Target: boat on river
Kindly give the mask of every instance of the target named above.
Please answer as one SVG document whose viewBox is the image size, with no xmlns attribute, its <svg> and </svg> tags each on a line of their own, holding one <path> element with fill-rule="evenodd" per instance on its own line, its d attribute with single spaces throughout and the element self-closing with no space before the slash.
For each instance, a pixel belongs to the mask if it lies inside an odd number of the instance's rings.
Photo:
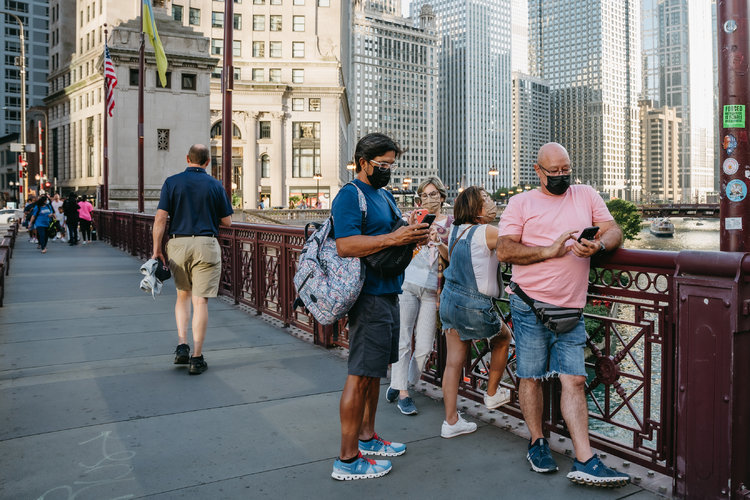
<svg viewBox="0 0 750 500">
<path fill-rule="evenodd" d="M 650 232 L 654 235 L 658 237 L 673 237 L 674 233 L 674 224 L 667 218 L 657 218 L 653 219 L 650 225 Z"/>
</svg>

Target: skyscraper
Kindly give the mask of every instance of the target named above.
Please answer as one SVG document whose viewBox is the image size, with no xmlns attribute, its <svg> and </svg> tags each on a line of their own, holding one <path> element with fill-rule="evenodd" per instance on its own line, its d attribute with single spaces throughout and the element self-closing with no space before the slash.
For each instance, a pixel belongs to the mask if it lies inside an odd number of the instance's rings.
<svg viewBox="0 0 750 500">
<path fill-rule="evenodd" d="M 678 174 L 679 170 L 679 138 L 680 120 L 677 116 L 675 108 L 664 106 L 657 109 L 653 108 L 650 100 L 645 99 L 640 101 L 641 137 L 641 152 L 643 181 L 642 185 L 643 191 L 642 201 L 648 203 L 665 203 L 677 199 L 679 192 Z"/>
<path fill-rule="evenodd" d="M 430 6 L 424 5 L 416 19 L 401 18 L 399 2 L 384 2 L 369 0 L 355 3 L 352 34 L 352 74 L 350 90 L 353 104 L 354 141 L 371 132 L 381 132 L 394 138 L 405 151 L 391 181 L 393 187 L 400 187 L 405 178 L 411 180 L 410 186 L 416 186 L 427 177 L 437 175 L 436 152 L 436 116 L 437 69 L 435 19 Z"/>
<path fill-rule="evenodd" d="M 687 202 L 705 201 L 706 193 L 714 191 L 714 90 L 712 54 L 711 3 L 704 0 L 642 0 L 643 70 L 643 90 L 645 98 L 652 100 L 655 107 L 669 106 L 675 108 L 681 121 L 680 138 L 680 166 L 679 179 L 682 201 Z"/>
<path fill-rule="evenodd" d="M 559 142 L 570 151 L 574 177 L 612 196 L 637 200 L 640 192 L 640 132 L 637 103 L 641 88 L 640 67 L 640 0 L 595 0 L 584 2 L 573 0 L 529 0 L 530 72 L 546 81 L 550 87 L 552 126 L 552 140 Z"/>
<path fill-rule="evenodd" d="M 550 102 L 549 87 L 543 80 L 518 72 L 514 71 L 512 75 L 513 129 L 513 168 L 512 185 L 525 186 L 539 185 L 539 179 L 533 168 L 539 148 L 550 140 Z"/>
<path fill-rule="evenodd" d="M 449 196 L 456 196 L 460 187 L 483 185 L 490 187 L 491 177 L 488 172 L 495 166 L 499 171 L 499 186 L 510 185 L 512 174 L 511 80 L 511 15 L 510 0 L 411 0 L 411 17 L 417 16 L 425 4 L 431 4 L 436 15 L 439 39 L 438 130 L 437 148 L 438 154 L 438 171 L 449 190 Z"/>
</svg>

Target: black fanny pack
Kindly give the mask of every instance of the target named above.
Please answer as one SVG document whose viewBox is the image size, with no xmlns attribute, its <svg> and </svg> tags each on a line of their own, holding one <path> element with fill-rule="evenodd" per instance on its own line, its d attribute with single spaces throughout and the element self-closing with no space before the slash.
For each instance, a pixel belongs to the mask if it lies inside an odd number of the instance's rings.
<svg viewBox="0 0 750 500">
<path fill-rule="evenodd" d="M 544 326 L 555 333 L 565 333 L 573 329 L 579 322 L 582 316 L 583 309 L 562 307 L 535 300 L 529 297 L 516 283 L 511 281 L 509 286 L 512 291 L 531 307 L 537 317 Z"/>
</svg>

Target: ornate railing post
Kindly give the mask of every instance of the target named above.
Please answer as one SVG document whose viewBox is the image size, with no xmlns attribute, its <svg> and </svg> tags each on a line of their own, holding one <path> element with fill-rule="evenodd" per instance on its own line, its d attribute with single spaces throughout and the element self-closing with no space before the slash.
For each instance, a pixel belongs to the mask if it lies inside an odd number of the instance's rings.
<svg viewBox="0 0 750 500">
<path fill-rule="evenodd" d="M 750 401 L 747 386 L 750 375 L 750 287 L 745 277 L 750 270 L 750 254 L 684 251 L 679 254 L 675 281 L 674 308 L 678 333 L 677 366 L 675 496 L 682 498 L 746 498 L 746 488 L 750 483 Z"/>
</svg>

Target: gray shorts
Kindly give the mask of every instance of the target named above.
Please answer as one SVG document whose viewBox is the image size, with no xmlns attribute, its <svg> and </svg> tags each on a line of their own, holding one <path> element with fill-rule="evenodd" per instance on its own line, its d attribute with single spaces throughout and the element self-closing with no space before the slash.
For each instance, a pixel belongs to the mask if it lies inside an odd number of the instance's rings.
<svg viewBox="0 0 750 500">
<path fill-rule="evenodd" d="M 349 375 L 383 378 L 387 376 L 388 365 L 398 360 L 398 348 L 400 324 L 398 294 L 378 295 L 361 294 L 348 314 L 349 342 L 348 371 Z"/>
</svg>

